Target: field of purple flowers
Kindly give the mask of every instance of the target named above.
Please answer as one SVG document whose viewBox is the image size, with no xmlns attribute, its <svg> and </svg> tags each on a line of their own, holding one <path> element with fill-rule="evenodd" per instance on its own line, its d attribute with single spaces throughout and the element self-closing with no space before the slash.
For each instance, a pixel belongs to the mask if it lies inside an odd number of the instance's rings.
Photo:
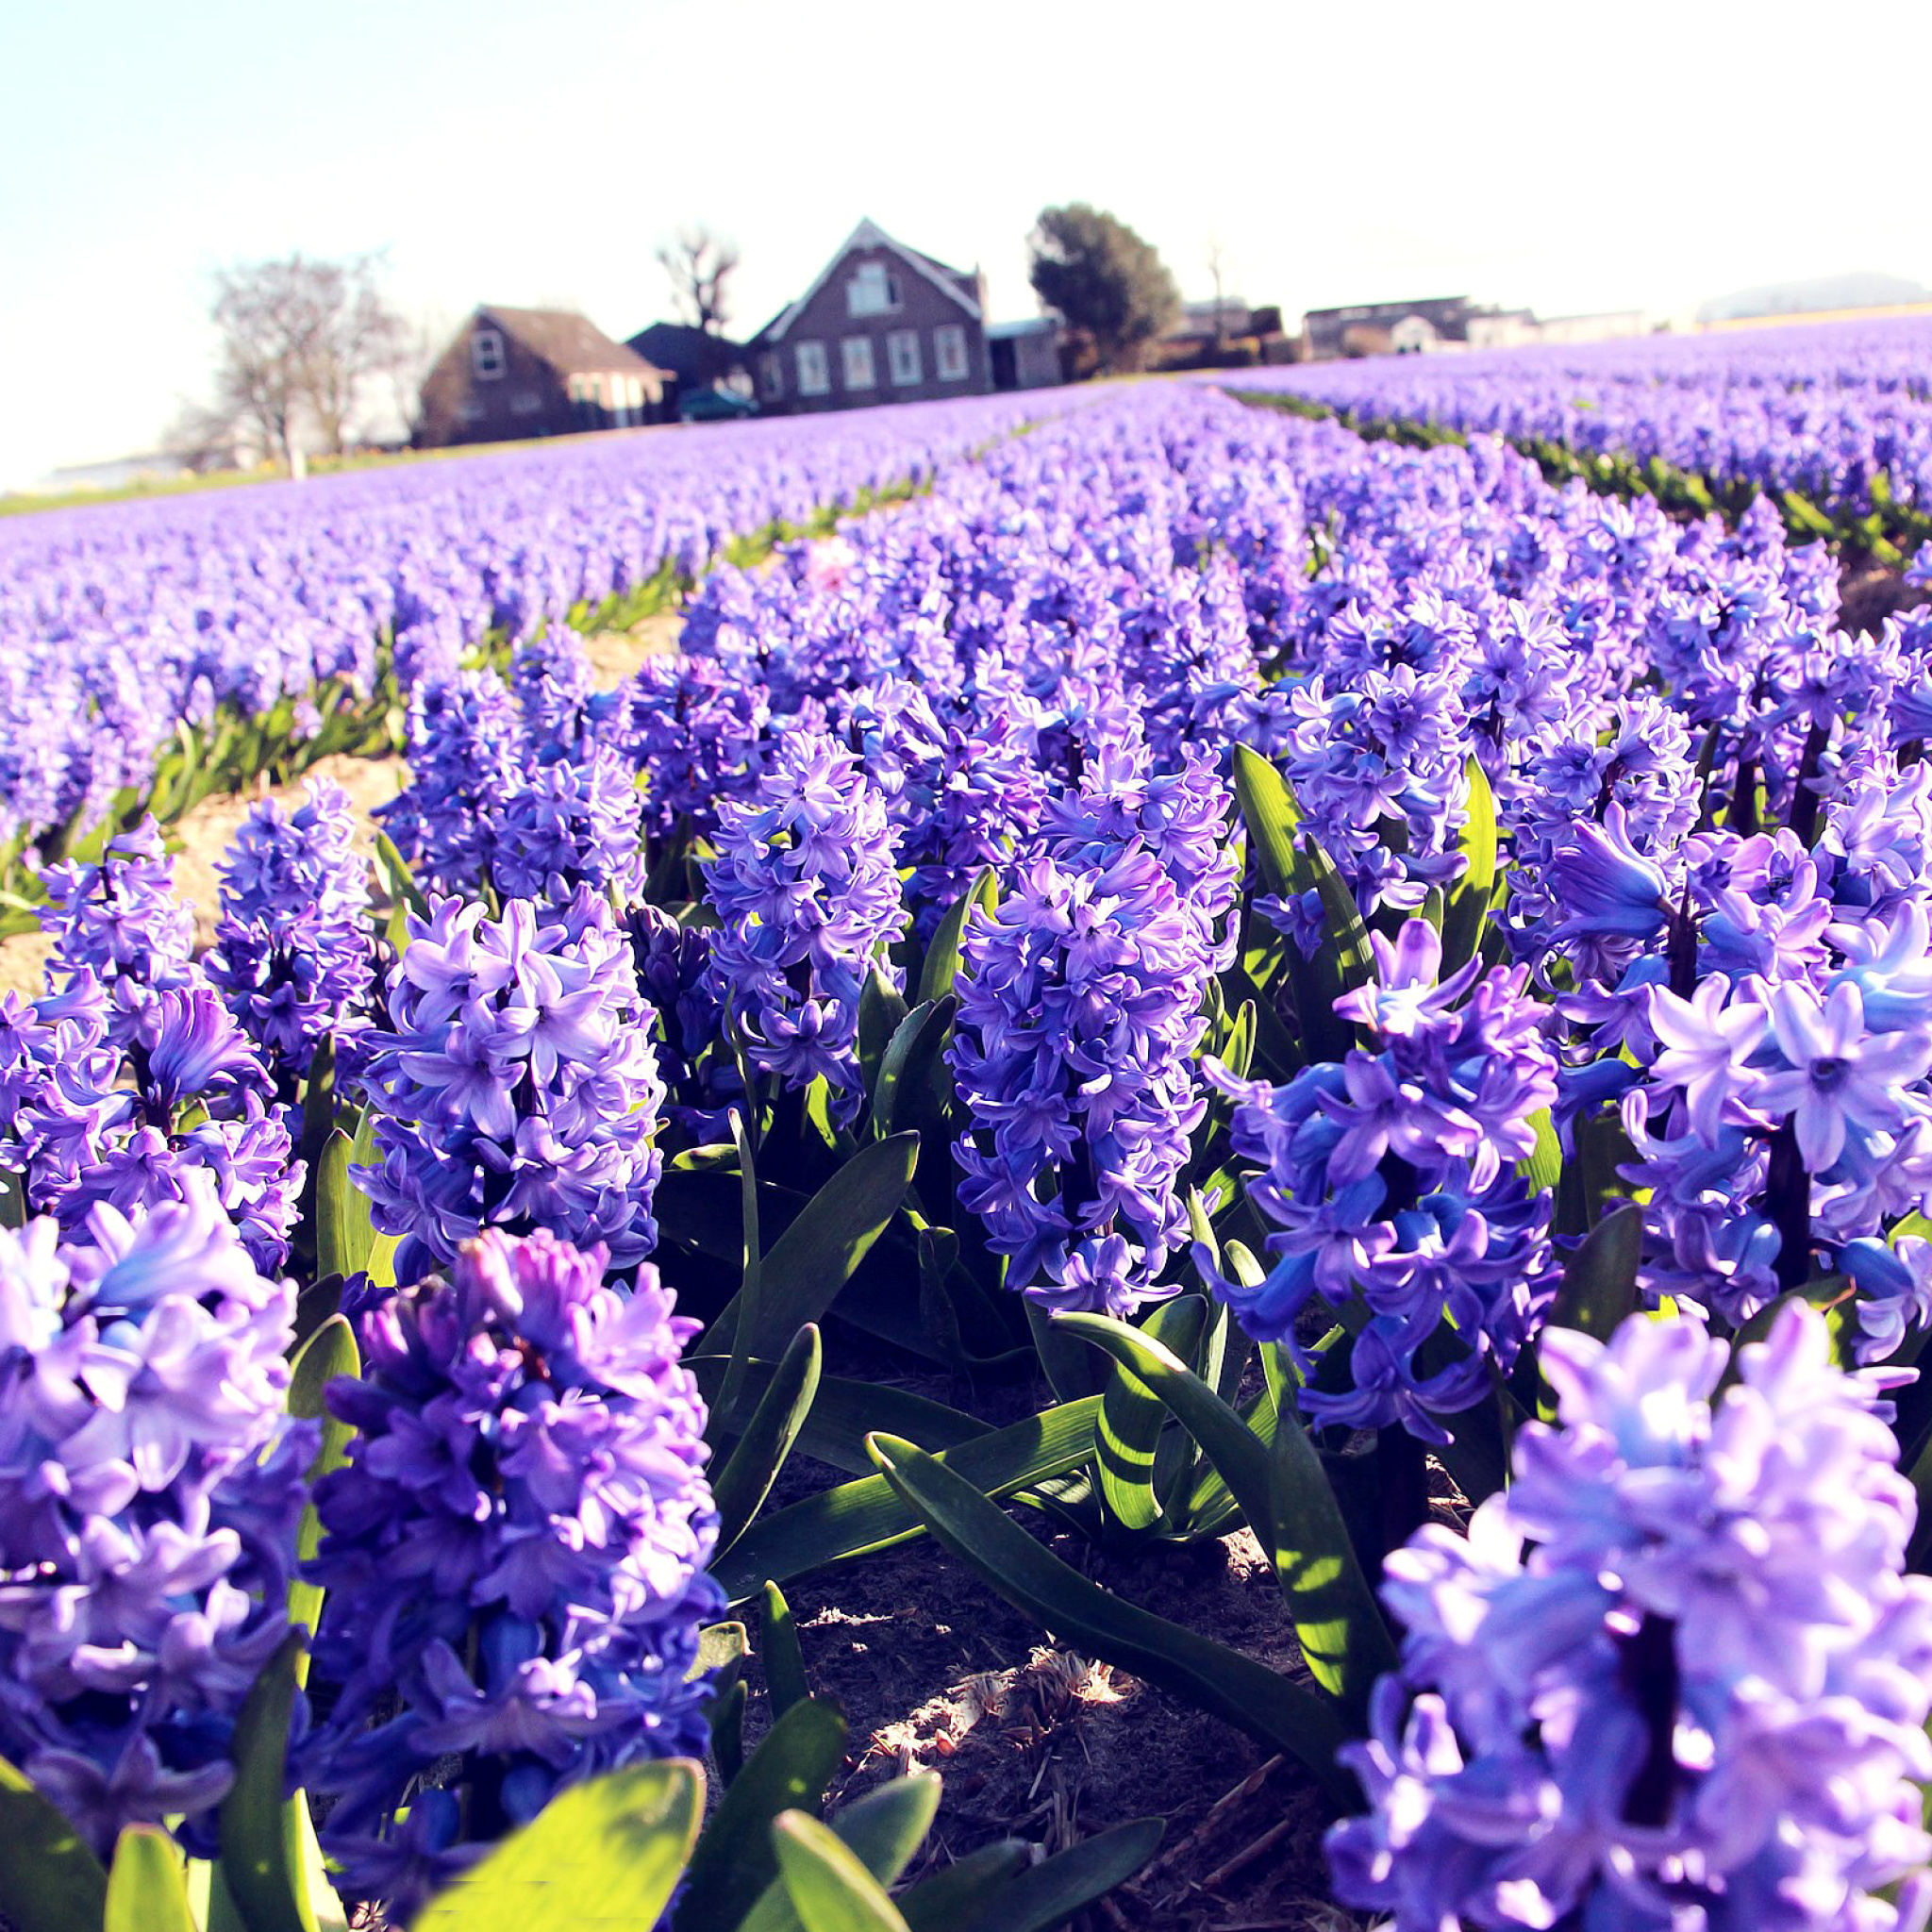
<svg viewBox="0 0 1932 1932">
<path fill-rule="evenodd" d="M 1210 1886 L 1161 1890 L 1163 1815 L 1045 1846 L 1008 1835 L 947 1857 L 940 1779 L 920 1772 L 827 1807 L 853 1735 L 814 1675 L 786 1591 L 924 1549 L 1068 1649 L 1205 1712 L 1294 1768 L 1323 1822 L 1329 1924 L 1629 1932 L 1922 1932 L 1932 1907 L 1924 1788 L 1932 1778 L 1932 1391 L 1915 1379 L 1932 1296 L 1932 611 L 1840 624 L 1840 554 L 1763 496 L 1728 516 L 1570 480 L 1487 433 L 1419 446 L 1172 383 L 985 405 L 678 439 L 488 466 L 15 525 L 0 556 L 8 805 L 53 952 L 41 998 L 0 998 L 0 1917 L 25 1932 L 618 1924 L 679 1932 L 996 1932 L 1234 1925 Z M 257 807 L 228 856 L 213 946 L 199 956 L 150 804 L 161 732 L 304 706 L 332 678 L 399 707 L 409 772 L 371 878 L 339 793 Z M 1184 1553 L 1219 1569 L 1238 1538 L 1295 1644 L 1286 1670 L 1122 1582 Z M 658 573 L 686 589 L 678 649 L 596 691 L 572 615 L 620 621 Z M 1715 475 L 1869 510 L 1875 460 L 1820 481 L 1740 428 Z M 1356 392 L 1381 417 L 1447 420 L 1457 376 L 1398 369 Z M 99 708 L 83 730 L 41 688 L 59 676 Z M 1835 389 L 1793 337 L 1760 358 Z M 1658 391 L 1741 412 L 1732 379 Z M 755 563 L 731 537 L 807 528 Z"/>
<path fill-rule="evenodd" d="M 1722 506 L 1735 518 L 1761 497 L 1784 514 L 1793 537 L 1835 536 L 1895 563 L 1932 536 L 1932 320 L 1916 316 L 1465 354 L 1374 358 L 1242 375 L 1240 386 L 1304 396 L 1378 431 L 1396 427 L 1503 438 L 1558 475 L 1581 475 L 1595 487 L 1651 491 L 1669 504 L 1701 512 Z"/>
</svg>

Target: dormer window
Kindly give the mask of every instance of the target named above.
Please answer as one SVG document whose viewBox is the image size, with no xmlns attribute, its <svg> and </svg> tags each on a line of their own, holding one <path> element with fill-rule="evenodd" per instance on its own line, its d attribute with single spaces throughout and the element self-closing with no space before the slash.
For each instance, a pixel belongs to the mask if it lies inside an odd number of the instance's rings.
<svg viewBox="0 0 1932 1932">
<path fill-rule="evenodd" d="M 846 285 L 848 314 L 854 318 L 893 312 L 901 306 L 898 283 L 884 262 L 874 260 L 861 263 Z"/>
<path fill-rule="evenodd" d="M 502 332 L 492 328 L 479 328 L 473 333 L 472 341 L 473 375 L 479 380 L 493 380 L 503 376 L 508 367 Z"/>
</svg>

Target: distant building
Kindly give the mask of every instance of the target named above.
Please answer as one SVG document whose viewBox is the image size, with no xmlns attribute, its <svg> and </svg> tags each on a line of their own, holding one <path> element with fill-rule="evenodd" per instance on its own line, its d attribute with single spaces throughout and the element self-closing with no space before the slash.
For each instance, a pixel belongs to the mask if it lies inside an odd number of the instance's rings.
<svg viewBox="0 0 1932 1932">
<path fill-rule="evenodd" d="M 1304 321 L 1302 349 L 1307 359 L 1513 347 L 1536 343 L 1574 343 L 1646 333 L 1651 324 L 1641 311 L 1614 311 L 1541 319 L 1530 309 L 1473 305 L 1466 296 L 1309 310 Z"/>
<path fill-rule="evenodd" d="M 194 464 L 178 453 L 160 451 L 115 458 L 56 467 L 32 482 L 20 493 L 56 495 L 122 490 L 168 483 L 196 473 Z"/>
<path fill-rule="evenodd" d="M 985 318 L 984 277 L 950 267 L 898 242 L 868 220 L 861 222 L 802 295 L 774 317 L 749 343 L 760 407 L 768 413 L 813 412 L 986 392 L 994 387 Z"/>
<path fill-rule="evenodd" d="M 1471 312 L 1467 322 L 1466 340 L 1471 348 L 1491 348 L 1517 346 L 1539 340 L 1541 325 L 1532 311 L 1526 308 L 1509 309 L 1495 308 Z"/>
<path fill-rule="evenodd" d="M 627 339 L 627 346 L 667 376 L 662 401 L 664 415 L 688 419 L 697 416 L 746 413 L 719 402 L 720 395 L 749 401 L 755 392 L 746 348 L 720 335 L 685 324 L 656 323 Z"/>
<path fill-rule="evenodd" d="M 1061 325 L 1052 318 L 1041 317 L 989 325 L 986 331 L 993 388 L 1004 391 L 1057 385 L 1064 380 L 1060 354 Z"/>
<path fill-rule="evenodd" d="M 612 341 L 584 317 L 567 310 L 479 308 L 437 362 L 423 385 L 418 442 L 429 446 L 513 440 L 638 425 L 660 418 L 666 373 L 625 345 Z"/>
<path fill-rule="evenodd" d="M 1351 306 L 1308 311 L 1304 320 L 1304 355 L 1309 360 L 1385 353 L 1422 353 L 1451 343 L 1467 344 L 1472 306 L 1467 296 Z"/>
<path fill-rule="evenodd" d="M 1543 319 L 1536 324 L 1536 340 L 1550 343 L 1575 343 L 1650 334 L 1653 325 L 1643 310 L 1596 312 Z"/>
</svg>

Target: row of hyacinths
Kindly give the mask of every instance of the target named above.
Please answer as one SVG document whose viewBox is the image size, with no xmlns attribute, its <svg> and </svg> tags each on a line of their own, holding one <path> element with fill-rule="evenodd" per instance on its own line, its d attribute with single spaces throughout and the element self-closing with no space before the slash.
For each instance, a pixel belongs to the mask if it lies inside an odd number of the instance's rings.
<svg viewBox="0 0 1932 1932">
<path fill-rule="evenodd" d="M 739 538 L 775 525 L 803 525 L 827 507 L 914 483 L 1039 411 L 1039 399 L 994 395 L 968 403 L 577 441 L 554 449 L 473 457 L 121 506 L 105 514 L 92 506 L 10 520 L 0 533 L 0 847 L 64 825 L 95 824 L 125 790 L 144 791 L 182 725 L 208 726 L 221 715 L 263 721 L 291 705 L 295 738 L 317 731 L 323 708 L 344 693 L 367 701 L 389 672 L 404 692 L 435 687 L 491 633 L 523 642 L 541 626 L 636 591 L 664 573 L 694 577 Z"/>
<path fill-rule="evenodd" d="M 1336 1840 L 1340 1882 L 1407 1926 L 1916 1924 L 1879 1893 L 1923 1849 L 1899 1793 L 1924 1771 L 1924 1601 L 1899 1574 L 1912 1519 L 1880 1392 L 1932 1320 L 1932 617 L 1841 629 L 1834 559 L 1759 512 L 1730 527 L 1565 490 L 1498 444 L 1410 451 L 1189 391 L 1137 389 L 999 445 L 902 510 L 705 581 L 675 651 L 600 690 L 567 630 L 528 637 L 505 675 L 443 668 L 413 695 L 409 786 L 384 817 L 429 900 L 379 939 L 344 800 L 258 806 L 228 860 L 213 945 L 199 957 L 151 827 L 47 877 L 48 991 L 0 1002 L 6 1165 L 32 1220 L 0 1256 L 0 1743 L 102 1844 L 129 1818 L 180 1817 L 204 1840 L 249 1663 L 278 1642 L 306 1438 L 279 1418 L 313 1109 L 367 1110 L 375 1154 L 358 1171 L 401 1285 L 347 1284 L 369 1373 L 330 1396 L 356 1446 L 323 1486 L 316 1669 L 334 1699 L 300 1750 L 346 1890 L 401 1912 L 569 1779 L 699 1740 L 690 1665 L 714 1524 L 653 1203 L 667 1157 L 727 1139 L 735 1111 L 775 1161 L 787 1125 L 836 1149 L 863 1125 L 865 1001 L 911 990 L 924 951 L 970 892 L 950 1041 L 953 1200 L 920 1202 L 985 1250 L 1007 1289 L 1041 1307 L 1132 1314 L 1204 1278 L 1254 1337 L 1301 1351 L 1338 1316 L 1350 1339 L 1304 1363 L 1310 1423 L 1440 1446 L 1528 1352 L 1564 1399 L 1559 1426 L 1518 1441 L 1520 1483 L 1463 1546 L 1428 1533 L 1388 1572 L 1407 1641 L 1360 1766 L 1374 1811 Z M 1322 953 L 1335 908 L 1260 889 L 1233 803 L 1232 753 L 1244 744 L 1277 767 L 1374 942 L 1332 1056 L 1257 959 Z M 1642 1201 L 1641 1319 L 1601 1358 L 1543 1336 L 1573 1223 L 1533 1174 L 1540 1119 Z M 1444 967 L 1439 918 L 1480 784 L 1494 805 L 1508 878 L 1484 955 Z M 1838 1343 L 1875 1372 L 1848 1378 L 1797 1316 L 1722 1394 L 1720 1341 L 1793 1288 L 1843 1280 Z M 1253 1280 L 1191 1249 L 1183 1177 L 1212 1166 L 1265 1257 Z M 1229 1008 L 1258 996 L 1293 1062 L 1247 1077 L 1203 1052 L 1215 987 Z M 482 1767 L 458 1803 L 418 1785 L 452 1753 Z"/>
<path fill-rule="evenodd" d="M 1241 386 L 1301 394 L 1369 421 L 1414 423 L 1524 444 L 1557 445 L 1581 457 L 1658 462 L 1720 486 L 1740 486 L 1776 499 L 1794 491 L 1826 517 L 1884 516 L 1896 506 L 1922 517 L 1932 512 L 1932 386 L 1925 377 L 1927 322 L 1917 315 L 1690 336 L 1658 335 L 1573 345 L 1423 358 L 1374 358 L 1241 376 Z"/>
</svg>

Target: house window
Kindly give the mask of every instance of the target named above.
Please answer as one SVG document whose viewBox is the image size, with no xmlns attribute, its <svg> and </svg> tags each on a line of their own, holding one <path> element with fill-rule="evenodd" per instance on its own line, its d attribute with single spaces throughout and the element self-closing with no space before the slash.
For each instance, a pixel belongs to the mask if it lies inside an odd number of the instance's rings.
<svg viewBox="0 0 1932 1932">
<path fill-rule="evenodd" d="M 774 352 L 765 352 L 760 358 L 760 387 L 762 394 L 769 398 L 779 398 L 783 392 L 783 378 L 782 358 Z"/>
<path fill-rule="evenodd" d="M 843 384 L 847 390 L 870 389 L 875 385 L 875 370 L 873 344 L 869 337 L 847 337 L 841 341 L 841 369 Z"/>
<path fill-rule="evenodd" d="M 893 330 L 887 338 L 890 376 L 893 385 L 904 386 L 920 383 L 923 375 L 920 337 L 915 329 Z"/>
<path fill-rule="evenodd" d="M 900 296 L 897 283 L 883 261 L 868 261 L 860 264 L 846 287 L 848 316 L 858 317 L 892 312 L 900 307 Z"/>
<path fill-rule="evenodd" d="M 945 381 L 964 380 L 970 373 L 965 328 L 959 325 L 944 325 L 935 330 L 936 367 L 939 379 Z"/>
<path fill-rule="evenodd" d="M 500 378 L 505 375 L 507 366 L 504 339 L 498 330 L 485 328 L 475 331 L 472 340 L 473 373 L 478 380 L 491 380 Z"/>
<path fill-rule="evenodd" d="M 794 347 L 798 392 L 803 395 L 823 395 L 828 393 L 830 387 L 827 358 L 824 343 L 818 341 L 801 341 Z"/>
<path fill-rule="evenodd" d="M 541 398 L 537 391 L 527 390 L 515 392 L 512 396 L 510 406 L 511 413 L 522 416 L 527 416 L 539 413 L 541 408 Z"/>
</svg>

